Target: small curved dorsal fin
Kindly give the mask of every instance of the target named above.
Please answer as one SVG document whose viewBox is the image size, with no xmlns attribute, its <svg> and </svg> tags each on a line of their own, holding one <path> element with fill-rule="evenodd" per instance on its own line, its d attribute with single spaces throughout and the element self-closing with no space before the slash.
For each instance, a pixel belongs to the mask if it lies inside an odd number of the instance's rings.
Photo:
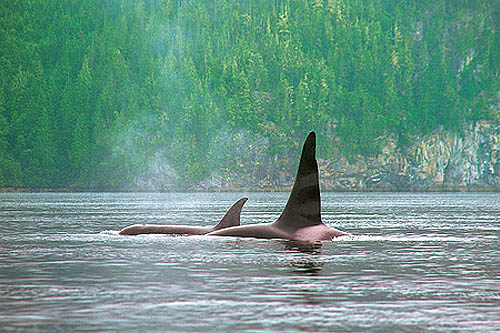
<svg viewBox="0 0 500 333">
<path fill-rule="evenodd" d="M 243 205 L 245 204 L 248 199 L 249 198 L 242 198 L 232 205 L 225 215 L 221 220 L 213 229 L 214 231 L 229 227 L 235 226 L 239 226 L 240 224 L 240 216 Z"/>
<path fill-rule="evenodd" d="M 321 204 L 319 182 L 319 174 L 317 162 L 315 158 L 316 140 L 316 136 L 315 132 L 310 132 L 304 143 L 295 182 L 287 203 L 281 215 L 275 223 L 278 228 L 290 231 L 299 229 L 304 227 L 322 224 L 321 217 Z"/>
</svg>

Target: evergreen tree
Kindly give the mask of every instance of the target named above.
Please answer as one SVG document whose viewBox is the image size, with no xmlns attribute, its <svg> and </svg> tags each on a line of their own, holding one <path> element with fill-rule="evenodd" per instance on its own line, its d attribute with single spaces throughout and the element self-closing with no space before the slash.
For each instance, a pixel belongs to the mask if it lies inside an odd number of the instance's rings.
<svg viewBox="0 0 500 333">
<path fill-rule="evenodd" d="M 218 169 L 236 164 L 222 154 L 230 144 L 219 142 L 227 134 L 247 133 L 265 138 L 270 146 L 266 154 L 274 158 L 299 144 L 306 132 L 313 129 L 326 136 L 336 135 L 322 141 L 319 151 L 322 158 L 328 158 L 336 145 L 348 158 L 379 153 L 385 138 L 393 134 L 404 147 L 414 135 L 427 133 L 441 126 L 456 131 L 467 122 L 491 118 L 490 109 L 500 89 L 500 8 L 494 0 L 478 1 L 428 0 L 424 1 L 298 0 L 261 1 L 223 1 L 178 0 L 46 1 L 19 0 L 0 2 L 0 186 L 59 187 L 120 187 L 133 183 L 138 174 L 144 173 L 149 161 L 160 151 L 186 183 L 196 183 Z M 337 131 L 332 131 L 332 124 L 338 124 Z"/>
</svg>

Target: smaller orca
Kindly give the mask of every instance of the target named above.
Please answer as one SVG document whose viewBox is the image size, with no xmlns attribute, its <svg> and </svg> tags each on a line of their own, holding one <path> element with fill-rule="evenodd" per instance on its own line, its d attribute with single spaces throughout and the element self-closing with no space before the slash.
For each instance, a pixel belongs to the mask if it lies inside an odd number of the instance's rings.
<svg viewBox="0 0 500 333">
<path fill-rule="evenodd" d="M 321 206 L 319 180 L 319 172 L 317 162 L 315 158 L 316 140 L 315 132 L 310 132 L 304 143 L 296 179 L 287 203 L 280 217 L 274 222 L 231 227 L 209 233 L 210 236 L 225 236 L 248 237 L 270 239 L 285 239 L 297 241 L 316 241 L 331 240 L 336 237 L 347 235 L 349 234 L 330 227 L 323 223 L 321 217 Z"/>
<path fill-rule="evenodd" d="M 119 235 L 128 235 L 151 234 L 164 234 L 187 235 L 202 235 L 229 227 L 240 225 L 240 219 L 241 209 L 248 199 L 249 198 L 242 198 L 232 205 L 225 215 L 217 225 L 213 227 L 200 227 L 185 225 L 158 225 L 148 224 L 144 225 L 140 224 L 132 225 L 118 232 Z"/>
</svg>

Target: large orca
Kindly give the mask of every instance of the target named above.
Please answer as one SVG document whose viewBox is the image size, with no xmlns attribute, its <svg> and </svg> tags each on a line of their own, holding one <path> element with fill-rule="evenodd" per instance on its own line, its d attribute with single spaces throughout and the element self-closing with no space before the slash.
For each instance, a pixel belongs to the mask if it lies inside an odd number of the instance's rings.
<svg viewBox="0 0 500 333">
<path fill-rule="evenodd" d="M 185 225 L 156 225 L 148 224 L 144 225 L 140 224 L 133 225 L 119 231 L 119 235 L 128 235 L 151 234 L 164 234 L 187 235 L 202 235 L 229 227 L 238 226 L 240 225 L 240 219 L 241 209 L 248 199 L 246 198 L 242 198 L 232 205 L 232 206 L 218 224 L 213 227 L 200 227 Z"/>
<path fill-rule="evenodd" d="M 335 229 L 328 226 L 323 223 L 321 217 L 321 207 L 318 164 L 315 158 L 316 142 L 316 136 L 314 132 L 310 132 L 304 143 L 296 179 L 287 203 L 281 215 L 275 222 L 269 223 L 256 224 L 227 228 L 209 233 L 210 236 L 225 236 L 248 237 L 271 239 L 283 239 L 301 241 L 316 241 L 331 240 L 336 237 L 350 234 Z"/>
</svg>

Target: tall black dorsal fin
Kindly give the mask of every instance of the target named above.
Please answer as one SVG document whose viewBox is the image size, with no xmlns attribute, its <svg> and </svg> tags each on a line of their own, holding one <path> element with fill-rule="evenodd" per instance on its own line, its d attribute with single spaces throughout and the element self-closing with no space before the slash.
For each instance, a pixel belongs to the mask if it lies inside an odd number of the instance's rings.
<svg viewBox="0 0 500 333">
<path fill-rule="evenodd" d="M 295 230 L 304 227 L 322 224 L 321 217 L 321 204 L 319 182 L 319 175 L 317 162 L 315 158 L 316 140 L 316 136 L 315 132 L 310 132 L 304 143 L 295 182 L 287 203 L 281 215 L 275 224 L 278 228 L 286 230 Z"/>
<path fill-rule="evenodd" d="M 240 216 L 243 205 L 247 202 L 248 198 L 242 198 L 232 205 L 225 215 L 217 225 L 215 226 L 213 230 L 218 230 L 229 227 L 235 226 L 239 226 L 240 224 Z"/>
</svg>

